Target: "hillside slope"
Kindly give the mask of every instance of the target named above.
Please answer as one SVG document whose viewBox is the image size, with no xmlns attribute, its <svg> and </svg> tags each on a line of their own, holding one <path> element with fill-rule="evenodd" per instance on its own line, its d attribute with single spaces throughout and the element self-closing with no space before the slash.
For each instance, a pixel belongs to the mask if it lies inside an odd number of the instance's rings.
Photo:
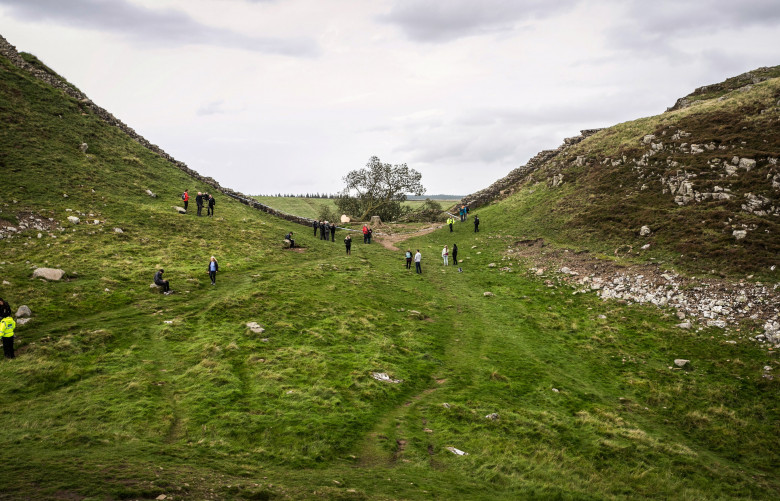
<svg viewBox="0 0 780 501">
<path fill-rule="evenodd" d="M 455 232 L 437 231 L 407 243 L 424 254 L 422 276 L 405 269 L 402 257 L 376 245 L 355 244 L 349 257 L 341 244 L 314 239 L 306 229 L 218 194 L 215 218 L 176 212 L 181 190 L 210 191 L 215 185 L 192 174 L 119 127 L 87 102 L 0 57 L 0 163 L 5 190 L 0 203 L 0 297 L 33 310 L 31 320 L 16 330 L 17 359 L 0 362 L 0 460 L 3 465 L 0 499 L 197 499 L 628 499 L 632 498 L 775 499 L 780 487 L 775 471 L 780 460 L 777 361 L 771 350 L 750 340 L 751 325 L 733 333 L 709 329 L 682 332 L 669 312 L 577 294 L 553 273 L 539 278 L 522 273 L 527 264 L 514 260 L 498 267 L 511 240 L 487 218 L 480 234 L 459 223 Z M 148 287 L 155 269 L 164 267 L 175 293 L 166 297 Z M 461 271 L 439 265 L 441 248 L 458 242 Z M 35 267 L 63 268 L 63 280 L 47 281 L 32 277 Z M 207 280 L 206 264 L 213 254 L 221 264 L 215 287 Z M 281 238 L 295 229 L 301 252 L 282 250 Z M 683 370 L 673 363 L 676 358 L 689 359 Z M 263 332 L 247 327 L 248 322 L 262 323 Z"/>
<path fill-rule="evenodd" d="M 750 273 L 776 282 L 780 278 L 777 258 L 780 248 L 780 67 L 762 68 L 715 85 L 703 87 L 679 101 L 665 113 L 599 130 L 584 131 L 582 136 L 569 139 L 557 150 L 545 151 L 486 190 L 464 198 L 463 202 L 476 207 L 505 199 L 502 213 L 517 214 L 523 232 L 554 242 L 609 253 L 622 246 L 631 250 L 628 255 L 641 260 L 656 259 L 695 273 L 710 272 L 742 277 Z M 517 226 L 511 222 L 506 223 L 510 229 Z"/>
</svg>

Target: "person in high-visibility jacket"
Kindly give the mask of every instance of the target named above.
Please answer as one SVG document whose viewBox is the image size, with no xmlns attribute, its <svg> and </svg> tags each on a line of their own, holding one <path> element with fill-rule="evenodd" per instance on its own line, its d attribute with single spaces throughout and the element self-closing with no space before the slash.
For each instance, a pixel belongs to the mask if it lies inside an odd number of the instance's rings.
<svg viewBox="0 0 780 501">
<path fill-rule="evenodd" d="M 13 346 L 14 338 L 14 332 L 16 325 L 16 323 L 12 317 L 10 316 L 3 318 L 0 322 L 0 335 L 2 338 L 3 350 L 6 358 L 14 358 L 14 350 Z"/>
</svg>

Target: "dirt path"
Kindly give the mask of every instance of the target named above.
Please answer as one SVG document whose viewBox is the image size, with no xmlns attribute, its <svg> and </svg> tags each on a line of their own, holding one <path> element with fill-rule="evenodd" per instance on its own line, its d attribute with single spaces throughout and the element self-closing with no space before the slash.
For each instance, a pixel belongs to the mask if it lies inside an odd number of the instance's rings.
<svg viewBox="0 0 780 501">
<path fill-rule="evenodd" d="M 400 250 L 395 244 L 399 243 L 413 237 L 427 234 L 443 227 L 441 224 L 433 224 L 415 231 L 399 233 L 376 235 L 375 240 L 388 250 L 394 251 L 398 251 Z"/>
</svg>

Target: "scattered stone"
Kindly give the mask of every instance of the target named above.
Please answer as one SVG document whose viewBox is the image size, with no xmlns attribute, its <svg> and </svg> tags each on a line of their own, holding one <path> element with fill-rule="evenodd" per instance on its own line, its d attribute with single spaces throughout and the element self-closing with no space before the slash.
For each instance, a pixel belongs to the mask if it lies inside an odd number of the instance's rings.
<svg viewBox="0 0 780 501">
<path fill-rule="evenodd" d="M 121 228 L 117 227 L 115 227 L 113 231 L 116 233 L 121 234 L 125 233 L 124 232 Z"/>
<path fill-rule="evenodd" d="M 148 195 L 153 198 L 157 198 L 157 195 L 150 190 L 148 188 L 146 191 L 147 195 Z"/>
<path fill-rule="evenodd" d="M 497 266 L 496 263 L 489 263 L 488 266 L 490 268 L 495 268 Z"/>
<path fill-rule="evenodd" d="M 451 408 L 450 404 L 449 404 L 445 402 L 445 403 L 442 404 L 443 407 L 449 409 Z"/>
<path fill-rule="evenodd" d="M 81 144 L 79 147 L 79 148 L 82 153 L 86 153 L 88 149 L 88 144 L 86 143 L 81 143 Z"/>
<path fill-rule="evenodd" d="M 649 227 L 645 225 L 641 227 L 640 232 L 639 231 L 640 236 L 647 236 L 651 234 L 651 231 Z"/>
<path fill-rule="evenodd" d="M 468 455 L 468 453 L 458 449 L 454 447 L 449 446 L 445 449 L 457 455 L 462 456 Z"/>
<path fill-rule="evenodd" d="M 601 314 L 597 316 L 599 317 L 598 318 L 603 320 L 607 319 L 606 315 Z"/>
<path fill-rule="evenodd" d="M 493 413 L 486 415 L 485 418 L 490 420 L 494 421 L 499 419 L 499 414 L 497 413 Z"/>
<path fill-rule="evenodd" d="M 675 366 L 682 368 L 686 366 L 690 363 L 690 360 L 682 359 L 675 359 L 674 362 Z"/>
<path fill-rule="evenodd" d="M 172 208 L 176 211 L 181 214 L 186 214 L 186 210 L 182 207 L 178 206 L 172 206 Z"/>
<path fill-rule="evenodd" d="M 641 248 L 641 250 L 648 250 L 651 246 L 652 245 L 648 243 L 648 244 L 643 245 Z"/>
<path fill-rule="evenodd" d="M 559 271 L 563 274 L 574 275 L 578 275 L 578 273 L 574 271 L 569 268 L 564 266 L 565 267 L 561 267 Z"/>
<path fill-rule="evenodd" d="M 495 295 L 491 292 L 484 292 L 483 295 L 485 297 L 492 297 Z"/>
<path fill-rule="evenodd" d="M 21 305 L 18 309 L 15 315 L 16 318 L 25 317 L 30 317 L 32 313 L 28 306 L 24 305 Z"/>
<path fill-rule="evenodd" d="M 246 322 L 246 327 L 250 329 L 253 333 L 261 334 L 261 333 L 265 332 L 265 329 L 260 325 L 256 322 L 248 322 L 247 324 Z"/>
<path fill-rule="evenodd" d="M 11 283 L 6 280 L 3 280 L 2 284 L 5 285 L 11 285 Z"/>
<path fill-rule="evenodd" d="M 288 249 L 292 246 L 292 242 L 288 239 L 284 239 L 283 243 L 283 247 L 284 249 Z"/>
<path fill-rule="evenodd" d="M 80 223 L 80 219 L 78 217 L 74 216 L 68 216 L 68 221 L 73 224 L 78 224 Z"/>
<path fill-rule="evenodd" d="M 679 327 L 677 328 L 688 330 L 692 328 L 692 324 L 689 322 L 682 322 L 684 323 L 677 324 L 676 327 Z"/>
<path fill-rule="evenodd" d="M 33 273 L 33 278 L 41 278 L 52 281 L 57 281 L 61 280 L 65 273 L 64 270 L 59 269 L 47 268 L 36 268 Z"/>
<path fill-rule="evenodd" d="M 712 327 L 725 328 L 727 323 L 723 320 L 719 319 L 715 320 L 708 320 L 707 322 L 707 326 Z"/>
<path fill-rule="evenodd" d="M 736 240 L 740 240 L 745 238 L 747 234 L 747 230 L 734 230 L 732 234 L 735 238 Z"/>
<path fill-rule="evenodd" d="M 162 501 L 168 498 L 167 497 L 167 496 L 163 494 L 161 494 L 155 498 L 158 501 Z"/>
<path fill-rule="evenodd" d="M 741 158 L 738 163 L 739 168 L 743 168 L 749 171 L 756 166 L 756 160 L 747 158 Z"/>
<path fill-rule="evenodd" d="M 374 372 L 370 374 L 374 379 L 379 381 L 396 384 L 400 383 L 404 381 L 400 379 L 391 379 L 387 373 L 380 373 Z"/>
<path fill-rule="evenodd" d="M 552 388 L 551 390 L 556 393 L 559 393 L 560 390 L 556 388 Z"/>
<path fill-rule="evenodd" d="M 29 318 L 21 318 L 16 321 L 16 322 L 18 326 L 24 325 L 33 319 Z"/>
</svg>

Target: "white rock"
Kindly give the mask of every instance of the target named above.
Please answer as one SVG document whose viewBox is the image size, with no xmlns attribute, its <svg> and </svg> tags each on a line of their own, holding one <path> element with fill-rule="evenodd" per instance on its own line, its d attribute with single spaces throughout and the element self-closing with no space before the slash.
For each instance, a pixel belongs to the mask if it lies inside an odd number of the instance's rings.
<svg viewBox="0 0 780 501">
<path fill-rule="evenodd" d="M 677 367 L 685 367 L 690 361 L 691 360 L 683 359 L 676 359 L 675 358 L 674 363 Z"/>
<path fill-rule="evenodd" d="M 740 240 L 745 238 L 747 234 L 747 230 L 734 230 L 733 233 L 732 233 L 736 240 Z"/>
<path fill-rule="evenodd" d="M 150 197 L 155 198 L 158 196 L 150 190 L 148 189 L 147 188 L 146 192 Z"/>
<path fill-rule="evenodd" d="M 468 453 L 458 449 L 454 447 L 449 446 L 445 449 L 457 455 L 462 456 L 468 455 Z"/>
<path fill-rule="evenodd" d="M 640 232 L 640 236 L 647 236 L 651 234 L 651 231 L 649 227 L 645 225 L 641 227 Z"/>
<path fill-rule="evenodd" d="M 495 295 L 491 292 L 485 292 L 484 291 L 483 296 L 487 297 L 491 297 Z"/>
<path fill-rule="evenodd" d="M 116 233 L 121 234 L 125 232 L 120 228 L 118 227 L 115 227 L 113 231 Z"/>
<path fill-rule="evenodd" d="M 73 224 L 78 224 L 80 223 L 80 219 L 78 217 L 74 216 L 68 216 L 68 221 Z"/>
<path fill-rule="evenodd" d="M 25 317 L 30 317 L 31 315 L 31 311 L 28 306 L 24 305 L 21 305 L 18 309 L 15 315 L 16 318 Z"/>
<path fill-rule="evenodd" d="M 250 329 L 253 333 L 257 333 L 259 334 L 265 332 L 265 329 L 256 322 L 248 322 L 247 324 L 246 322 L 246 327 Z"/>
<path fill-rule="evenodd" d="M 499 419 L 499 414 L 497 413 L 492 413 L 485 416 L 486 419 L 492 420 L 494 421 Z"/>
<path fill-rule="evenodd" d="M 374 379 L 379 381 L 397 384 L 403 382 L 403 380 L 390 378 L 388 374 L 386 373 L 378 373 L 374 372 L 370 374 Z"/>
<path fill-rule="evenodd" d="M 756 162 L 754 159 L 744 158 L 740 158 L 738 166 L 741 168 L 743 168 L 749 171 L 756 166 Z"/>
<path fill-rule="evenodd" d="M 33 278 L 43 278 L 47 280 L 57 281 L 61 279 L 65 274 L 64 270 L 59 269 L 47 268 L 36 268 L 33 273 Z"/>
<path fill-rule="evenodd" d="M 29 318 L 21 318 L 16 321 L 16 322 L 18 326 L 24 325 L 33 319 Z"/>
<path fill-rule="evenodd" d="M 683 329 L 691 329 L 692 326 L 690 322 L 682 322 L 684 323 L 677 324 L 676 327 Z"/>
</svg>

